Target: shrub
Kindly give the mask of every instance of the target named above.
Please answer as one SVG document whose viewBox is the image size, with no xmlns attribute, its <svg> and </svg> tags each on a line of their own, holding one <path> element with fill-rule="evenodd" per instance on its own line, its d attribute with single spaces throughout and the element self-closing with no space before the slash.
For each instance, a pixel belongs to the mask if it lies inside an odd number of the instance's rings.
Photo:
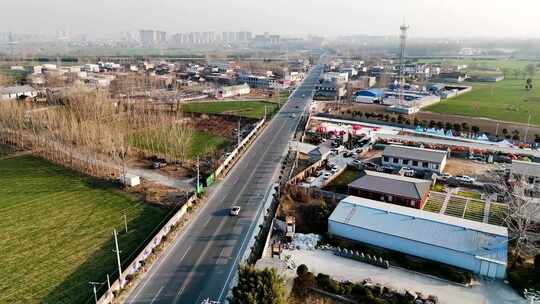
<svg viewBox="0 0 540 304">
<path fill-rule="evenodd" d="M 312 272 L 308 272 L 301 276 L 300 276 L 294 279 L 294 291 L 297 295 L 301 297 L 305 297 L 309 292 L 310 290 L 316 286 L 316 279 Z"/>
<path fill-rule="evenodd" d="M 297 267 L 297 271 L 296 272 L 298 277 L 301 277 L 308 273 L 309 271 L 308 267 L 304 264 L 302 264 Z"/>
<path fill-rule="evenodd" d="M 319 273 L 316 278 L 316 283 L 318 287 L 319 288 L 323 290 L 331 293 L 338 294 L 339 289 L 336 282 L 329 277 L 329 276 L 325 274 Z"/>
<path fill-rule="evenodd" d="M 238 282 L 232 291 L 232 297 L 229 298 L 229 303 L 234 304 L 258 303 L 265 304 L 285 304 L 285 287 L 284 280 L 278 275 L 274 269 L 257 270 L 251 266 L 243 265 L 239 267 L 238 274 Z"/>
</svg>

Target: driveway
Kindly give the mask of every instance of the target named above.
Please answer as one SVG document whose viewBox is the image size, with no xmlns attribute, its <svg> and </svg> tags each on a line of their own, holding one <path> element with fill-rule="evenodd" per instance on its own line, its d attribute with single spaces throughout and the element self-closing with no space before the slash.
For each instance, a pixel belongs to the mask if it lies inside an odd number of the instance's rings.
<svg viewBox="0 0 540 304">
<path fill-rule="evenodd" d="M 285 250 L 283 256 L 290 255 L 296 265 L 306 264 L 313 273 L 325 273 L 338 280 L 346 280 L 357 282 L 370 278 L 373 282 L 401 290 L 405 289 L 414 292 L 421 292 L 425 295 L 433 294 L 437 296 L 441 303 L 452 304 L 452 303 L 469 304 L 527 303 L 524 299 L 520 296 L 508 285 L 500 281 L 491 281 L 481 280 L 473 287 L 465 287 L 442 280 L 402 269 L 396 268 L 385 269 L 334 255 L 331 251 L 313 250 L 314 251 Z"/>
</svg>

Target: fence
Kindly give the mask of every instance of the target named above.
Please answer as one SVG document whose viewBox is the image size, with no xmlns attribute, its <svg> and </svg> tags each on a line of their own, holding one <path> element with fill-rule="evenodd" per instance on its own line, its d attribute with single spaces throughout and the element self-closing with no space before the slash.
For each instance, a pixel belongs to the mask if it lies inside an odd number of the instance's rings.
<svg viewBox="0 0 540 304">
<path fill-rule="evenodd" d="M 184 216 L 197 200 L 196 193 L 180 208 L 152 239 L 133 261 L 129 265 L 122 273 L 123 283 L 118 279 L 112 283 L 110 288 L 100 298 L 97 303 L 100 304 L 107 304 L 112 303 L 118 291 L 122 289 L 125 286 L 126 282 L 125 278 L 133 275 L 144 265 L 144 261 L 153 253 L 154 248 L 161 244 L 163 238 L 169 234 L 175 225 L 177 225 Z"/>
<path fill-rule="evenodd" d="M 214 177 L 217 178 L 224 172 L 226 172 L 235 162 L 237 158 L 237 155 L 247 147 L 249 143 L 253 140 L 257 133 L 265 123 L 265 119 L 261 119 L 263 120 L 259 121 L 252 131 L 247 135 L 225 160 L 216 170 L 214 173 Z"/>
<path fill-rule="evenodd" d="M 311 175 L 317 171 L 326 164 L 327 160 L 328 153 L 324 155 L 323 155 L 321 159 L 297 174 L 289 180 L 289 184 L 297 184 L 304 180 L 306 177 Z"/>
</svg>

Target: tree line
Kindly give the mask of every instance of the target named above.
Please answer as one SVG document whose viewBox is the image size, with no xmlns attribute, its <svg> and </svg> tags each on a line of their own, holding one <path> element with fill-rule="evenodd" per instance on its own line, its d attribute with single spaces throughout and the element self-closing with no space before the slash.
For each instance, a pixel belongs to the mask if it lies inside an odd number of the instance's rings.
<svg viewBox="0 0 540 304">
<path fill-rule="evenodd" d="M 158 155 L 171 161 L 186 161 L 192 135 L 192 127 L 182 118 L 180 113 L 164 113 L 147 104 L 137 104 L 124 100 L 111 99 L 107 91 L 97 90 L 87 90 L 80 88 L 68 89 L 63 105 L 38 110 L 30 103 L 11 101 L 0 102 L 0 142 L 21 149 L 31 149 L 36 154 L 53 162 L 96 176 L 106 176 L 117 175 L 126 170 L 130 155 L 134 152 L 132 146 L 134 138 L 143 143 L 147 151 Z"/>
</svg>

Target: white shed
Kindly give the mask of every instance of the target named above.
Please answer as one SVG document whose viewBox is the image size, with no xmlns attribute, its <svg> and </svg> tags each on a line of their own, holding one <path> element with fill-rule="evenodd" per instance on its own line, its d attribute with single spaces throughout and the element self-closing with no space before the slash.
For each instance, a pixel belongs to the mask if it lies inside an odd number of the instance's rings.
<svg viewBox="0 0 540 304">
<path fill-rule="evenodd" d="M 130 187 L 134 187 L 140 184 L 140 177 L 136 175 L 130 174 L 125 174 L 119 178 L 119 180 L 122 184 L 127 186 Z"/>
<path fill-rule="evenodd" d="M 349 196 L 341 201 L 331 215 L 328 221 L 329 234 L 388 249 L 458 267 L 489 278 L 504 278 L 506 274 L 508 233 L 507 228 L 453 217 L 352 196 Z"/>
</svg>

